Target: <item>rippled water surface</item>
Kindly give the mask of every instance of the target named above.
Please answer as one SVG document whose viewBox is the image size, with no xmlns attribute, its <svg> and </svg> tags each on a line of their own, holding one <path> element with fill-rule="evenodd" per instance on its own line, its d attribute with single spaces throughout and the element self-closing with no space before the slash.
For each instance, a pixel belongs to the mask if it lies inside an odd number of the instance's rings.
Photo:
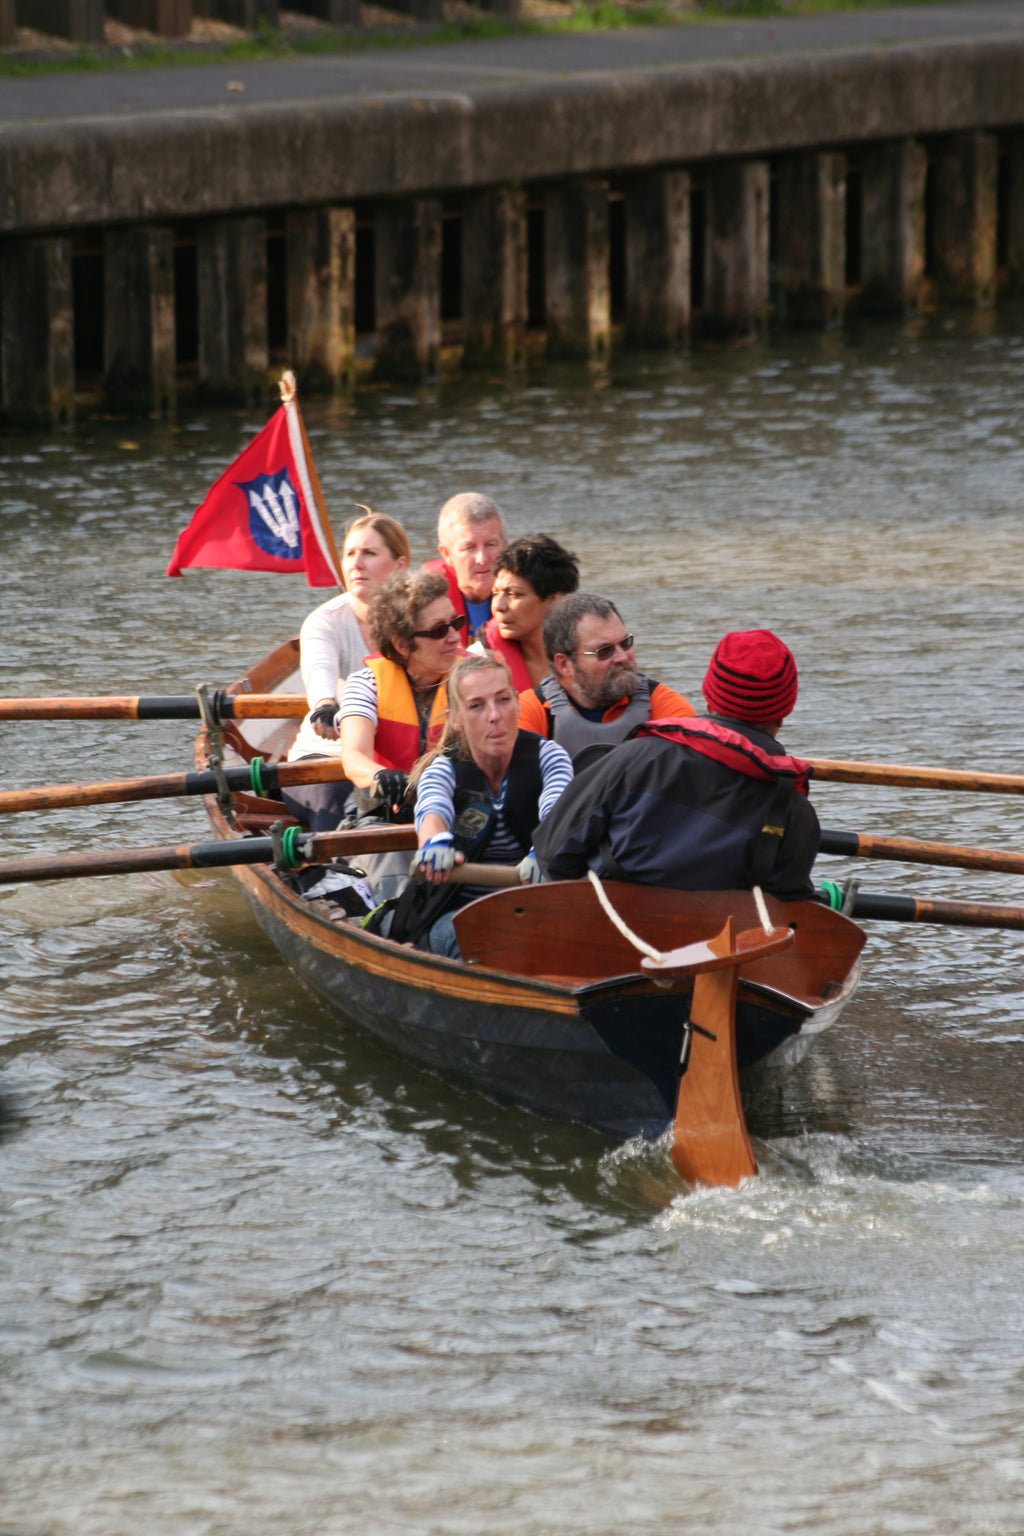
<svg viewBox="0 0 1024 1536">
<path fill-rule="evenodd" d="M 329 1532 L 520 1533 L 1019 1533 L 1024 1503 L 1024 934 L 874 925 L 858 998 L 798 1070 L 749 1084 L 749 1119 L 764 1176 L 737 1191 L 684 1191 L 662 1147 L 611 1147 L 587 1131 L 538 1121 L 427 1077 L 331 1022 L 260 936 L 230 878 L 152 876 L 0 889 L 0 1083 L 9 1123 L 0 1145 L 0 1527 L 4 1536 L 271 1536 Z M 725 628 L 771 625 L 794 647 L 802 684 L 786 745 L 809 754 L 1020 770 L 1024 624 L 1024 322 L 1002 319 L 614 364 L 609 374 L 565 371 L 307 406 L 309 433 L 337 528 L 361 500 L 401 516 L 424 558 L 439 503 L 456 488 L 488 489 L 519 532 L 542 527 L 578 552 L 588 585 L 617 597 L 646 669 L 696 700 L 710 649 Z M 261 420 L 227 413 L 175 423 L 96 422 L 50 438 L 0 437 L 2 693 L 171 693 L 229 680 L 297 625 L 316 596 L 292 578 L 212 571 L 165 580 L 165 560 L 192 506 Z M 187 725 L 112 723 L 3 726 L 8 786 L 189 768 Z M 819 785 L 815 796 L 824 825 L 1020 848 L 1019 799 Z M 206 834 L 200 807 L 185 801 L 5 818 L 2 855 L 190 841 Z M 877 865 L 856 869 L 867 887 L 1017 903 L 1024 889 L 1015 878 Z"/>
</svg>

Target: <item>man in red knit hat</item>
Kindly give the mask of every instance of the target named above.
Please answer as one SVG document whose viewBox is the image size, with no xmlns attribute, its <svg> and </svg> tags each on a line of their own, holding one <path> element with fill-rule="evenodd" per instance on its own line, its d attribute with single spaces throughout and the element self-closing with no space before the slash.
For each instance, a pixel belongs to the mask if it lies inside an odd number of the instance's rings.
<svg viewBox="0 0 1024 1536">
<path fill-rule="evenodd" d="M 775 736 L 797 701 L 797 670 L 791 651 L 768 629 L 728 633 L 715 648 L 703 685 L 707 717 L 652 720 L 639 726 L 629 739 L 575 778 L 537 831 L 536 858 L 548 879 L 580 878 L 592 867 L 602 876 L 683 889 L 735 889 L 757 885 L 782 898 L 801 898 L 812 894 L 811 871 L 821 838 L 817 817 L 807 798 L 809 764 L 786 754 Z"/>
</svg>

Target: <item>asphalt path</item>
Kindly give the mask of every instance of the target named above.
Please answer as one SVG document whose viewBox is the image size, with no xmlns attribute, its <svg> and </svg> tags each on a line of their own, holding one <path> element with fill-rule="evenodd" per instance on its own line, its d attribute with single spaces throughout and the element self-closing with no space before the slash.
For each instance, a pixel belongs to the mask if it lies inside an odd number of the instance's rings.
<svg viewBox="0 0 1024 1536">
<path fill-rule="evenodd" d="M 10 126 L 222 107 L 226 113 L 248 113 L 270 103 L 333 101 L 343 98 L 443 95 L 634 70 L 915 43 L 1024 35 L 1024 0 L 957 0 L 947 3 L 796 16 L 711 21 L 600 32 L 516 36 L 333 54 L 309 54 L 256 62 L 214 60 L 152 68 L 96 70 L 0 79 L 0 135 Z"/>
</svg>

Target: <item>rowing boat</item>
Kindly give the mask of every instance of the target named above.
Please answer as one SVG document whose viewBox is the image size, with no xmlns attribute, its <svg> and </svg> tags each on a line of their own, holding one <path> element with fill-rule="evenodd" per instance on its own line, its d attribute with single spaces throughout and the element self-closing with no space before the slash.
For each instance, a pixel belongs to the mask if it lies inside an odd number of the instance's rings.
<svg viewBox="0 0 1024 1536">
<path fill-rule="evenodd" d="M 324 901 L 304 899 L 285 875 L 266 865 L 233 868 L 256 919 L 301 979 L 330 1011 L 416 1063 L 470 1085 L 484 1094 L 551 1118 L 582 1123 L 615 1139 L 661 1136 L 674 1122 L 680 1103 L 681 1063 L 689 1056 L 684 1082 L 701 1069 L 690 1018 L 700 981 L 691 965 L 656 971 L 609 919 L 588 881 L 557 882 L 497 891 L 461 909 L 455 920 L 464 960 L 441 958 L 363 931 Z M 778 932 L 793 931 L 786 947 L 763 943 L 756 959 L 734 959 L 735 1041 L 729 1072 L 769 1061 L 793 1062 L 839 1015 L 856 986 L 864 933 L 854 922 L 812 901 L 783 903 L 767 898 L 768 915 Z M 729 922 L 749 948 L 760 925 L 753 892 L 687 892 L 607 882 L 603 890 L 627 926 L 657 952 L 702 947 Z M 251 719 L 226 725 L 221 743 L 206 725 L 196 740 L 197 766 L 206 768 L 212 751 L 226 762 L 281 758 L 294 736 L 297 722 Z M 242 794 L 204 800 L 216 838 L 235 839 L 265 828 L 284 812 L 281 803 Z M 297 640 L 282 644 L 230 686 L 229 693 L 299 692 Z"/>
</svg>

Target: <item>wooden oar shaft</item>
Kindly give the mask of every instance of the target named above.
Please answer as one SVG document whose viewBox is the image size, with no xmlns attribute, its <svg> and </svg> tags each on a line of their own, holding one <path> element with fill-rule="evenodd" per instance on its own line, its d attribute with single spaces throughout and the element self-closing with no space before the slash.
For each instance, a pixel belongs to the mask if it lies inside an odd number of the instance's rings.
<svg viewBox="0 0 1024 1536">
<path fill-rule="evenodd" d="M 198 720 L 202 715 L 195 694 L 172 696 L 102 696 L 15 698 L 0 699 L 0 720 L 136 719 L 141 720 L 175 719 Z M 228 719 L 264 718 L 269 719 L 302 718 L 310 707 L 302 694 L 232 694 L 220 691 L 212 696 L 217 717 Z"/>
<path fill-rule="evenodd" d="M 81 784 L 72 783 L 0 792 L 0 813 L 8 813 L 187 796 L 215 794 L 219 791 L 216 776 L 210 770 L 149 776 L 134 779 Z M 340 758 L 323 757 L 273 765 L 264 764 L 261 769 L 262 787 L 269 792 L 295 785 L 341 781 L 347 777 Z M 249 766 L 225 768 L 224 773 L 229 790 L 246 792 L 254 788 Z"/>
<path fill-rule="evenodd" d="M 826 781 L 937 789 L 1019 794 L 1024 793 L 1024 775 L 931 768 L 851 761 L 810 758 L 810 762 L 815 778 Z"/>
<path fill-rule="evenodd" d="M 822 829 L 820 852 L 835 855 L 887 859 L 903 862 L 984 870 L 1024 875 L 1024 854 L 941 843 L 891 838 L 827 829 Z"/>
<path fill-rule="evenodd" d="M 74 855 L 32 857 L 0 862 L 0 886 L 59 879 L 193 868 L 212 868 L 273 862 L 274 852 L 273 840 L 269 837 L 252 837 L 174 846 L 104 851 Z M 331 858 L 353 856 L 363 853 L 415 848 L 417 839 L 413 826 L 395 826 L 318 834 L 310 838 L 310 862 Z"/>
<path fill-rule="evenodd" d="M 966 903 L 940 900 L 927 900 L 911 897 L 859 891 L 855 897 L 852 912 L 847 914 L 858 920 L 874 920 L 1014 930 L 1024 931 L 1024 907 Z"/>
</svg>

